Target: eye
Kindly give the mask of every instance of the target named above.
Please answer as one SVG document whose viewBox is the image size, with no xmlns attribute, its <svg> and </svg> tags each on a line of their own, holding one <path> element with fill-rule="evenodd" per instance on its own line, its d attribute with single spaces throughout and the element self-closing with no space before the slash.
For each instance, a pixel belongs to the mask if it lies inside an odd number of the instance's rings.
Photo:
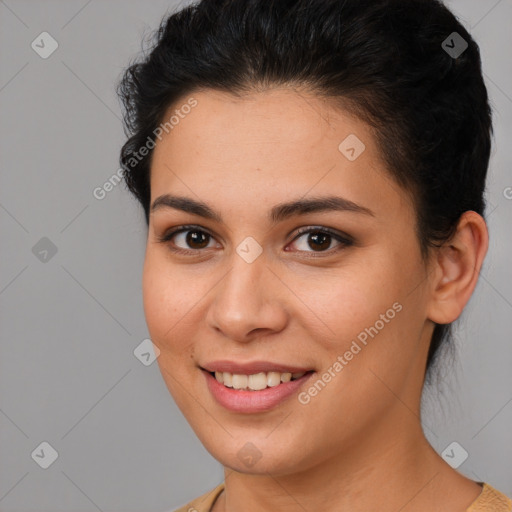
<svg viewBox="0 0 512 512">
<path fill-rule="evenodd" d="M 169 232 L 158 238 L 158 242 L 163 243 L 167 243 L 174 239 L 173 244 L 168 244 L 171 250 L 174 252 L 186 254 L 195 254 L 202 249 L 208 248 L 208 242 L 214 239 L 211 234 L 195 226 L 181 226 L 180 228 Z"/>
<path fill-rule="evenodd" d="M 309 228 L 303 228 L 299 229 L 298 234 L 293 241 L 294 242 L 302 238 L 305 238 L 302 242 L 298 244 L 300 252 L 335 252 L 349 246 L 353 245 L 354 241 L 350 237 L 323 227 L 311 227 Z M 338 241 L 338 246 L 333 251 L 329 251 L 332 241 Z M 308 237 L 304 237 L 304 235 L 308 235 Z M 307 249 L 314 249 L 311 251 Z"/>
<path fill-rule="evenodd" d="M 292 241 L 294 244 L 298 239 L 305 238 L 303 242 L 299 244 L 298 252 L 314 253 L 335 252 L 354 244 L 354 240 L 348 235 L 342 234 L 324 227 L 311 227 L 298 229 L 298 235 Z M 158 242 L 167 244 L 172 252 L 183 254 L 190 255 L 197 255 L 201 250 L 214 247 L 209 245 L 214 239 L 212 235 L 197 226 L 182 226 L 158 237 Z M 335 249 L 329 250 L 333 241 L 339 242 Z M 309 235 L 306 240 L 305 235 Z M 285 248 L 287 252 L 291 251 Z"/>
</svg>

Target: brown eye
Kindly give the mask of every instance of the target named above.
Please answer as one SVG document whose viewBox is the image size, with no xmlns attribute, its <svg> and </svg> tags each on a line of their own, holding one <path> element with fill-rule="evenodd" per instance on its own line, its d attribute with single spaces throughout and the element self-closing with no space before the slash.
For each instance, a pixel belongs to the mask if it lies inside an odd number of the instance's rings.
<svg viewBox="0 0 512 512">
<path fill-rule="evenodd" d="M 308 242 L 310 248 L 315 249 L 323 250 L 321 251 L 328 249 L 331 244 L 332 239 L 331 235 L 319 232 L 314 233 L 310 233 L 308 237 Z"/>
<path fill-rule="evenodd" d="M 302 238 L 305 240 L 298 244 L 298 252 L 313 254 L 317 253 L 326 253 L 331 254 L 354 244 L 354 240 L 348 235 L 332 231 L 328 228 L 318 227 L 302 228 L 291 244 Z M 204 230 L 194 226 L 181 226 L 181 227 L 165 234 L 163 236 L 157 237 L 159 242 L 166 243 L 171 251 L 188 255 L 196 255 L 204 249 L 213 248 L 209 243 L 215 241 L 214 237 Z M 338 244 L 331 250 L 334 241 Z"/>
<path fill-rule="evenodd" d="M 338 233 L 332 232 L 326 228 L 308 228 L 306 229 L 299 230 L 299 235 L 294 239 L 293 243 L 296 243 L 299 252 L 315 252 L 319 253 L 326 252 L 333 252 L 349 246 L 353 244 L 353 241 L 347 236 L 343 236 Z M 338 246 L 332 251 L 329 250 L 333 241 L 337 242 Z M 300 240 L 302 237 L 304 240 L 297 244 L 297 240 Z"/>
<path fill-rule="evenodd" d="M 188 230 L 190 231 L 186 231 L 185 242 L 190 248 L 195 249 L 200 249 L 205 248 L 208 244 L 209 235 L 201 231 L 195 230 L 197 231 Z"/>
<path fill-rule="evenodd" d="M 179 229 L 168 233 L 158 238 L 159 242 L 165 243 L 169 243 L 171 250 L 176 252 L 191 253 L 207 248 L 208 248 L 209 242 L 214 239 L 210 234 L 200 229 L 193 227 L 188 227 L 184 226 Z"/>
</svg>

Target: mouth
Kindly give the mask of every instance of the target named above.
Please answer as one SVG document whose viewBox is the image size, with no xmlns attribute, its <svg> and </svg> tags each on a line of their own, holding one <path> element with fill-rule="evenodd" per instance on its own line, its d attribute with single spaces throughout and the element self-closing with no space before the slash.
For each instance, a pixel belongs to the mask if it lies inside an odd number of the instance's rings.
<svg viewBox="0 0 512 512">
<path fill-rule="evenodd" d="M 202 370 L 208 373 L 220 384 L 227 388 L 240 391 L 261 391 L 270 388 L 274 388 L 286 383 L 299 380 L 308 375 L 314 372 L 314 370 L 295 372 L 278 372 L 274 371 L 264 372 L 260 372 L 252 374 L 238 374 L 229 372 L 209 371 L 202 368 Z"/>
<path fill-rule="evenodd" d="M 223 371 L 212 371 L 201 368 L 201 371 L 205 377 L 207 389 L 218 404 L 232 412 L 245 414 L 264 413 L 270 411 L 279 405 L 294 404 L 290 400 L 306 383 L 315 374 L 314 370 L 295 372 L 261 372 L 250 374 L 235 374 Z"/>
</svg>

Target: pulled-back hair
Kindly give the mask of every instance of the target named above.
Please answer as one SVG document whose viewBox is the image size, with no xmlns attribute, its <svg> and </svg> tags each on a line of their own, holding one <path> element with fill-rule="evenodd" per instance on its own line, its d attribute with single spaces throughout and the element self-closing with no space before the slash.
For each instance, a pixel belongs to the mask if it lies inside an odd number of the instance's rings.
<svg viewBox="0 0 512 512">
<path fill-rule="evenodd" d="M 129 138 L 122 148 L 120 158 L 126 184 L 142 206 L 149 225 L 151 149 L 142 157 L 138 151 L 152 140 L 169 107 L 197 91 L 212 89 L 240 95 L 286 86 L 311 92 L 356 115 L 371 126 L 388 173 L 413 197 L 416 211 L 416 230 L 423 257 L 450 239 L 462 214 L 469 209 L 484 215 L 484 192 L 491 147 L 492 121 L 487 92 L 482 75 L 479 48 L 471 36 L 450 11 L 438 0 L 202 0 L 164 18 L 154 34 L 153 44 L 141 59 L 128 67 L 117 87 L 124 106 L 125 132 Z M 451 324 L 435 324 L 426 369 L 431 367 L 440 344 L 451 337 Z"/>
</svg>

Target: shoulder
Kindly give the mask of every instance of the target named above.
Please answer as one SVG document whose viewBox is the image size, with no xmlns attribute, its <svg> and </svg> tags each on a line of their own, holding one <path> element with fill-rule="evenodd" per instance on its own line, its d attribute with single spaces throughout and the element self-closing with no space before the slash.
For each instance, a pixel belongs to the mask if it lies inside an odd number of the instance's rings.
<svg viewBox="0 0 512 512">
<path fill-rule="evenodd" d="M 488 484 L 486 483 L 482 483 L 483 488 L 481 493 L 473 503 L 467 510 L 467 512 L 512 512 L 512 500 L 508 497 Z"/>
<path fill-rule="evenodd" d="M 507 496 L 486 483 L 482 483 L 482 492 L 467 510 L 467 512 L 512 512 L 512 499 Z M 224 482 L 213 489 L 207 492 L 180 508 L 173 512 L 209 512 L 215 501 L 224 489 Z"/>
<path fill-rule="evenodd" d="M 218 486 L 195 499 L 182 507 L 173 512 L 210 512 L 212 506 L 219 495 L 220 495 L 224 488 L 224 483 L 218 484 Z"/>
</svg>

